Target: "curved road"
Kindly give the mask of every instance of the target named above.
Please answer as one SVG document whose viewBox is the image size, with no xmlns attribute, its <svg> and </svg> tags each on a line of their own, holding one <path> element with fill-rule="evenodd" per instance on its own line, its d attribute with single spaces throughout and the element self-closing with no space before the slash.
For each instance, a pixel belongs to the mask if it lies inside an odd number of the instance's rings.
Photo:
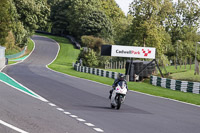
<svg viewBox="0 0 200 133">
<path fill-rule="evenodd" d="M 58 48 L 57 44 L 53 41 L 44 37 L 34 36 L 33 39 L 35 41 L 36 47 L 34 51 L 30 57 L 22 63 L 12 66 L 6 67 L 3 71 L 31 90 L 68 112 L 69 112 L 87 121 L 85 122 L 77 122 L 77 120 L 68 116 L 62 117 L 61 121 L 56 121 L 55 124 L 63 127 L 66 120 L 69 124 L 67 128 L 69 133 L 74 132 L 80 133 L 98 132 L 98 131 L 93 130 L 94 127 L 98 128 L 100 132 L 104 131 L 106 133 L 186 133 L 190 132 L 195 133 L 200 133 L 200 108 L 195 106 L 177 102 L 170 100 L 149 96 L 142 94 L 129 91 L 125 102 L 122 106 L 120 110 L 116 110 L 110 109 L 110 106 L 108 98 L 108 94 L 110 87 L 105 85 L 69 76 L 54 72 L 46 68 L 46 65 L 50 63 L 56 56 Z M 43 121 L 43 113 L 36 113 Z M 66 130 L 61 130 L 54 133 L 67 132 Z M 78 131 L 76 131 L 72 125 L 76 126 Z M 32 129 L 38 129 L 32 125 Z M 23 119 L 18 118 L 21 122 Z M 44 127 L 48 128 L 48 124 Z M 89 124 L 84 124 L 89 121 Z M 27 129 L 22 128 L 27 131 L 29 130 Z M 56 114 L 55 111 L 52 115 Z M 91 124 L 96 125 L 93 127 Z M 46 102 L 41 104 L 47 104 Z M 44 131 L 40 133 L 46 133 Z"/>
</svg>

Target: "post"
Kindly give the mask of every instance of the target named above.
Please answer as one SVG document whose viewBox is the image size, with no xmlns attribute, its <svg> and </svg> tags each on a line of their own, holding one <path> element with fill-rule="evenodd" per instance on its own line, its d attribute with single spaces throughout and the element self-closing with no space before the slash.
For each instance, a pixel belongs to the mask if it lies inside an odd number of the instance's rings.
<svg viewBox="0 0 200 133">
<path fill-rule="evenodd" d="M 110 69 L 112 69 L 112 55 L 111 58 L 110 68 L 111 67 Z"/>
<path fill-rule="evenodd" d="M 180 40 L 179 39 L 177 44 L 176 51 L 176 68 L 177 70 L 178 58 L 177 60 L 178 56 L 178 44 L 182 41 Z"/>
<path fill-rule="evenodd" d="M 177 69 L 177 66 L 178 62 L 177 64 L 178 52 L 178 44 L 177 42 L 176 51 L 176 64 L 175 68 Z"/>
<path fill-rule="evenodd" d="M 132 58 L 129 59 L 131 59 L 129 65 L 127 73 L 127 81 L 129 81 L 129 76 L 131 75 L 129 75 L 132 62 Z"/>
<path fill-rule="evenodd" d="M 197 61 L 197 56 L 196 58 L 197 52 L 197 44 L 200 44 L 200 42 L 198 42 L 196 43 L 195 54 L 195 71 L 194 75 L 198 74 L 199 76 L 199 66 L 198 68 L 199 64 Z"/>
<path fill-rule="evenodd" d="M 126 61 L 124 59 L 124 63 L 123 66 L 124 64 L 124 68 L 125 70 Z"/>
<path fill-rule="evenodd" d="M 164 77 L 161 70 L 160 69 L 158 64 L 156 60 L 156 59 L 153 60 L 155 61 L 157 68 L 158 68 L 160 73 L 162 77 Z"/>
</svg>

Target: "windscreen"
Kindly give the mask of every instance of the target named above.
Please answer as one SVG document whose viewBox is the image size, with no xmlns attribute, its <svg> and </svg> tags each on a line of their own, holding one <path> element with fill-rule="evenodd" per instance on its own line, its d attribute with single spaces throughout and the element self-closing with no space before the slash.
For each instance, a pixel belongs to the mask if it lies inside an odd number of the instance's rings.
<svg viewBox="0 0 200 133">
<path fill-rule="evenodd" d="M 126 87 L 125 81 L 119 81 L 118 85 L 123 89 L 123 88 L 127 88 Z"/>
</svg>

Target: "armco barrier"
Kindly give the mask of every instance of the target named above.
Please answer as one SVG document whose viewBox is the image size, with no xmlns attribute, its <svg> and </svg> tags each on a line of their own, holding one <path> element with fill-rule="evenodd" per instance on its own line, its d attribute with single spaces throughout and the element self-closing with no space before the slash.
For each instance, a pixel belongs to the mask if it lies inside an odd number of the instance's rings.
<svg viewBox="0 0 200 133">
<path fill-rule="evenodd" d="M 155 86 L 160 86 L 164 88 L 168 88 L 174 90 L 176 90 L 184 92 L 189 92 L 197 94 L 200 94 L 200 83 L 198 82 L 194 82 L 184 81 L 176 80 L 172 79 L 162 78 L 155 76 L 151 76 L 150 80 L 150 84 L 154 85 Z"/>
<path fill-rule="evenodd" d="M 115 72 L 108 71 L 100 69 L 87 67 L 83 66 L 79 66 L 79 65 L 73 63 L 74 70 L 81 72 L 88 73 L 100 76 L 105 77 L 116 79 L 119 73 Z"/>
</svg>

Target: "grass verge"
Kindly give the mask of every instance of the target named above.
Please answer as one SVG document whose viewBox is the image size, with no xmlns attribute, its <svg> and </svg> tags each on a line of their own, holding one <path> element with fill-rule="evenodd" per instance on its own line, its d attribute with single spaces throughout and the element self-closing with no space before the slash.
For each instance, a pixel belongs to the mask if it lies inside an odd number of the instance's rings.
<svg viewBox="0 0 200 133">
<path fill-rule="evenodd" d="M 11 48 L 7 48 L 5 51 L 6 56 L 7 55 L 11 55 L 14 54 L 19 53 L 22 49 L 15 45 L 15 46 Z"/>
<path fill-rule="evenodd" d="M 186 65 L 186 68 L 183 64 L 181 67 L 179 65 L 176 70 L 175 67 L 176 66 L 167 66 L 166 69 L 169 74 L 170 72 L 170 75 L 165 77 L 168 78 L 179 80 L 187 81 L 200 82 L 200 75 L 194 75 L 194 69 L 195 65 L 194 64 L 191 66 L 191 70 L 190 67 L 190 65 Z M 115 72 L 124 73 L 125 73 L 125 70 L 123 69 L 106 69 L 106 70 Z M 162 71 L 162 73 L 166 75 L 167 74 L 162 67 L 160 67 Z M 158 75 L 159 76 L 160 76 L 159 72 Z"/>
<path fill-rule="evenodd" d="M 21 57 L 18 58 L 20 58 L 24 57 L 30 54 L 34 47 L 34 42 L 29 38 L 28 40 L 26 53 Z M 8 61 L 8 65 L 17 63 L 19 61 Z M 20 52 L 19 50 L 18 52 Z M 16 54 L 16 53 L 15 52 L 15 54 Z"/>
<path fill-rule="evenodd" d="M 188 71 L 177 73 L 173 73 L 175 74 L 170 75 L 171 78 L 179 80 L 188 81 L 196 82 L 200 82 L 200 75 L 194 75 L 194 70 L 188 70 Z"/>
<path fill-rule="evenodd" d="M 41 34 L 36 34 L 38 35 L 45 36 L 50 38 L 58 42 L 60 46 L 60 50 L 57 58 L 53 63 L 48 66 L 50 68 L 56 71 L 81 78 L 92 80 L 98 82 L 109 85 L 113 85 L 112 84 L 114 80 L 109 78 L 97 76 L 95 75 L 84 73 L 75 71 L 72 66 L 72 62 L 75 62 L 77 58 L 80 51 L 76 49 L 74 49 L 73 45 L 66 39 L 65 38 L 47 35 Z M 181 92 L 159 87 L 150 85 L 149 83 L 137 82 L 128 82 L 129 89 L 132 90 L 149 94 L 157 96 L 159 96 L 174 99 L 181 101 L 198 105 L 200 105 L 200 95 L 196 94 L 188 93 Z"/>
</svg>

